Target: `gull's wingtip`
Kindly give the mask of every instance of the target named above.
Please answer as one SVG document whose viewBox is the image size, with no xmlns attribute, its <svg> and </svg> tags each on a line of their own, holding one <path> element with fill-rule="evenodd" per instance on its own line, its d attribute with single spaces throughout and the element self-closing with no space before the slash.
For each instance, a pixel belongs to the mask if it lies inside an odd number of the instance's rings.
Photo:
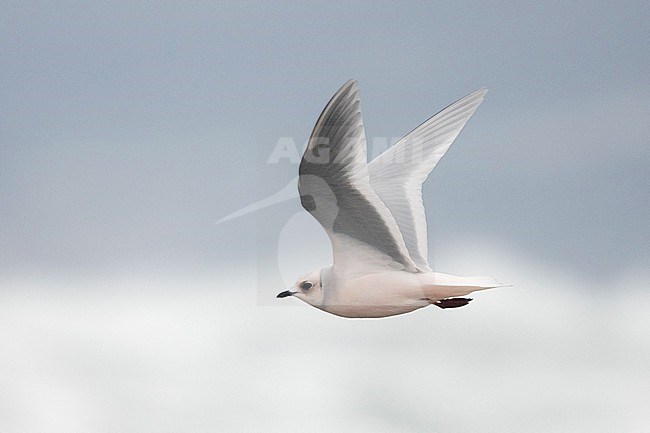
<svg viewBox="0 0 650 433">
<path fill-rule="evenodd" d="M 469 95 L 475 95 L 479 96 L 483 98 L 487 94 L 489 90 L 487 87 L 483 86 L 481 87 Z"/>
<path fill-rule="evenodd" d="M 352 78 L 345 82 L 340 88 L 337 92 L 337 94 L 341 94 L 349 90 L 353 92 L 357 92 L 359 89 L 359 84 L 357 80 Z"/>
</svg>

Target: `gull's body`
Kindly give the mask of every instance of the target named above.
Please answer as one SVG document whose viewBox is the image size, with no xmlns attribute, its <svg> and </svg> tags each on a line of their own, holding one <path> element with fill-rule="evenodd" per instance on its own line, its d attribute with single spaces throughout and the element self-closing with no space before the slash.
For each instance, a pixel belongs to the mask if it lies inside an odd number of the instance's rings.
<svg viewBox="0 0 650 433">
<path fill-rule="evenodd" d="M 466 305 L 469 299 L 457 298 L 472 292 L 503 285 L 488 277 L 459 277 L 433 272 L 428 262 L 427 229 L 421 194 L 421 185 L 482 101 L 487 90 L 481 89 L 461 99 L 429 119 L 371 162 L 367 163 L 365 135 L 359 109 L 359 93 L 356 81 L 349 81 L 330 100 L 317 122 L 300 164 L 298 187 L 303 207 L 322 225 L 331 240 L 333 249 L 333 265 L 301 276 L 292 289 L 281 293 L 278 297 L 295 296 L 315 307 L 336 315 L 347 317 L 385 317 L 409 312 L 433 304 L 445 309 Z"/>
<path fill-rule="evenodd" d="M 413 273 L 389 270 L 359 275 L 354 277 L 346 276 L 339 278 L 330 266 L 321 271 L 321 280 L 325 290 L 323 302 L 311 304 L 327 312 L 343 317 L 362 318 L 374 318 L 391 316 L 410 312 L 430 305 L 441 300 L 466 295 L 474 291 L 489 288 L 480 286 L 484 284 L 492 287 L 500 285 L 494 281 L 490 282 L 481 279 L 475 280 L 434 272 L 428 273 Z"/>
</svg>

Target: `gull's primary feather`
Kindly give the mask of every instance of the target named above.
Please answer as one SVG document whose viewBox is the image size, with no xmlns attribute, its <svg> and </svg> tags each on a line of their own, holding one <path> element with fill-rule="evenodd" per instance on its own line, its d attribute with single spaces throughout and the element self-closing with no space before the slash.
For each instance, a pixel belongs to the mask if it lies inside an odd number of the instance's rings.
<svg viewBox="0 0 650 433">
<path fill-rule="evenodd" d="M 461 130 L 483 100 L 488 89 L 480 89 L 455 102 L 427 120 L 391 147 L 371 161 L 368 167 L 370 182 L 374 190 L 388 208 L 395 219 L 405 242 L 411 258 L 419 269 L 426 272 L 432 271 L 428 261 L 427 226 L 421 192 L 421 186 L 438 162 L 446 152 Z"/>
<path fill-rule="evenodd" d="M 359 93 L 357 81 L 351 80 L 338 91 L 327 105 L 316 124 L 300 164 L 299 173 L 299 191 L 303 207 L 314 216 L 325 230 L 332 241 L 334 257 L 334 266 L 341 272 L 366 272 L 373 268 L 386 268 L 401 269 L 411 272 L 417 272 L 416 266 L 411 259 L 394 217 L 370 185 L 367 161 L 365 133 L 359 108 Z"/>
</svg>

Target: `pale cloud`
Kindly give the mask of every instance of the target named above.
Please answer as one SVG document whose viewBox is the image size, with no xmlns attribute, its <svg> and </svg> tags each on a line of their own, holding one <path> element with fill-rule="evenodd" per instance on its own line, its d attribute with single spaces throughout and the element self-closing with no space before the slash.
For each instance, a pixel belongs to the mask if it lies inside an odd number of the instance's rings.
<svg viewBox="0 0 650 433">
<path fill-rule="evenodd" d="M 240 269 L 243 276 L 175 278 L 130 276 L 90 287 L 78 282 L 62 288 L 18 282 L 4 287 L 0 311 L 0 340 L 5 354 L 0 374 L 2 431 L 83 431 L 94 432 L 187 431 L 407 431 L 502 432 L 539 431 L 640 432 L 650 421 L 643 405 L 650 397 L 646 368 L 650 361 L 647 310 L 650 299 L 642 290 L 628 290 L 648 283 L 647 275 L 629 271 L 612 290 L 610 299 L 573 276 L 559 274 L 514 251 L 486 242 L 466 242 L 448 250 L 441 264 L 449 272 L 493 273 L 517 286 L 479 293 L 469 307 L 453 311 L 425 310 L 386 320 L 345 320 L 301 306 L 261 307 L 256 301 L 254 277 Z"/>
</svg>

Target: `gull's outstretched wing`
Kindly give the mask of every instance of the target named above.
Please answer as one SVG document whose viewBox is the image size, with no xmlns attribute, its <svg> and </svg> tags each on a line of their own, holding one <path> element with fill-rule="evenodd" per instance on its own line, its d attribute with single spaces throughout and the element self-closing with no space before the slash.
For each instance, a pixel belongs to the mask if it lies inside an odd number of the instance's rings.
<svg viewBox="0 0 650 433">
<path fill-rule="evenodd" d="M 420 270 L 431 271 L 428 261 L 427 228 L 424 207 L 422 202 L 421 185 L 438 162 L 446 152 L 465 124 L 483 100 L 488 89 L 481 89 L 457 101 L 430 118 L 368 164 L 368 171 L 372 187 L 391 212 L 399 227 L 411 258 Z"/>
<path fill-rule="evenodd" d="M 417 272 L 417 268 L 411 259 L 395 219 L 370 185 L 368 171 L 365 135 L 359 108 L 359 93 L 357 81 L 351 80 L 341 87 L 329 102 L 318 119 L 302 159 L 299 170 L 299 190 L 302 205 L 324 228 L 332 242 L 335 272 L 349 274 L 367 272 L 374 268 L 391 268 Z"/>
</svg>

